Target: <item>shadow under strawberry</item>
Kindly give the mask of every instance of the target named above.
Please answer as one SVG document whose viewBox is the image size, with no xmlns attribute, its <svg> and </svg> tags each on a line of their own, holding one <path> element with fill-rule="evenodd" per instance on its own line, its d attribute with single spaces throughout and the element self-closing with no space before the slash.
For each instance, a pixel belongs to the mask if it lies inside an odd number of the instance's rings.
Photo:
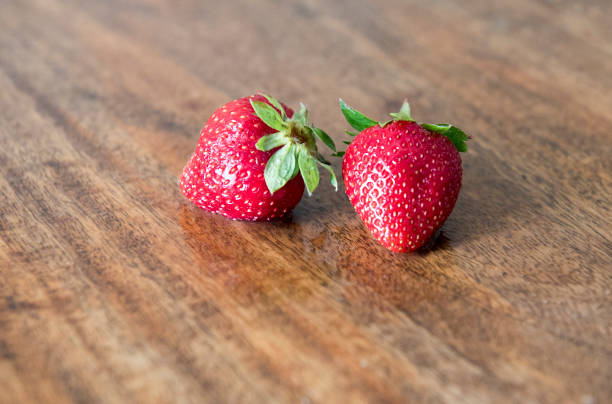
<svg viewBox="0 0 612 404">
<path fill-rule="evenodd" d="M 303 260 L 304 252 L 297 240 L 302 239 L 301 225 L 294 223 L 291 214 L 271 222 L 256 222 L 232 221 L 220 215 L 211 213 L 185 203 L 179 212 L 179 222 L 183 230 L 185 242 L 189 246 L 197 264 L 194 270 L 199 271 L 225 293 L 228 293 L 242 305 L 248 306 L 261 303 L 263 309 L 269 305 L 274 305 L 279 293 L 294 296 L 298 299 L 305 298 L 310 292 L 310 288 L 303 286 L 304 277 L 293 263 Z"/>
<path fill-rule="evenodd" d="M 472 148 L 476 157 L 464 160 L 464 177 L 461 191 L 453 213 L 443 228 L 447 237 L 454 242 L 463 242 L 483 238 L 497 237 L 516 227 L 518 223 L 523 223 L 537 217 L 538 213 L 528 209 L 538 197 L 536 191 L 529 190 L 519 172 L 514 170 L 493 154 L 483 150 L 475 141 Z"/>
</svg>

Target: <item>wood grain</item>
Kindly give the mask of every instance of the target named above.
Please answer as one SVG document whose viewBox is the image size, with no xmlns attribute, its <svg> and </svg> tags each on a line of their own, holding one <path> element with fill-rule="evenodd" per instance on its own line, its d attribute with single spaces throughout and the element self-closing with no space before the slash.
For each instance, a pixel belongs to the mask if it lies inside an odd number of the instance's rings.
<svg viewBox="0 0 612 404">
<path fill-rule="evenodd" d="M 0 3 L 0 403 L 66 403 L 335 402 L 604 403 L 612 401 L 612 224 L 610 210 L 612 183 L 612 3 L 605 1 L 368 1 L 280 0 L 207 2 L 32 0 Z M 474 136 L 464 160 L 464 185 L 456 208 L 432 250 L 412 255 L 395 255 L 378 246 L 358 219 L 343 192 L 334 193 L 325 180 L 313 197 L 304 199 L 288 220 L 271 224 L 233 222 L 192 207 L 179 192 L 176 179 L 195 144 L 203 121 L 222 103 L 264 89 L 294 107 L 301 100 L 310 106 L 313 120 L 340 141 L 346 126 L 336 105 L 339 96 L 372 116 L 382 117 L 407 97 L 420 121 L 451 121 Z"/>
</svg>

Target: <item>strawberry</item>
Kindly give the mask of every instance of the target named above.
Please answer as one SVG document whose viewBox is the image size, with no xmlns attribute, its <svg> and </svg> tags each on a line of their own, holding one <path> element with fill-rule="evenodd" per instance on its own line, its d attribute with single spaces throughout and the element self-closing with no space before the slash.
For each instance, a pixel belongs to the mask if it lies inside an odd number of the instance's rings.
<svg viewBox="0 0 612 404">
<path fill-rule="evenodd" d="M 254 95 L 229 102 L 213 113 L 202 130 L 195 151 L 184 169 L 179 181 L 180 188 L 187 198 L 201 208 L 234 219 L 254 221 L 267 221 L 281 217 L 292 210 L 301 200 L 305 186 L 310 196 L 319 183 L 318 163 L 330 172 L 332 184 L 337 188 L 336 178 L 330 165 L 317 151 L 315 136 L 319 138 L 335 152 L 335 146 L 331 138 L 322 130 L 308 123 L 308 112 L 303 104 L 296 114 L 277 100 L 267 95 Z"/>
<path fill-rule="evenodd" d="M 400 112 L 391 114 L 392 120 L 379 123 L 353 109 L 340 100 L 341 109 L 349 124 L 360 133 L 346 132 L 355 137 L 344 154 L 340 152 L 335 155 L 344 155 L 342 171 L 346 193 L 355 209 L 370 231 L 380 244 L 395 252 L 412 252 L 425 245 L 451 214 L 460 191 L 462 176 L 462 164 L 459 152 L 467 151 L 466 142 L 469 138 L 463 131 L 449 124 L 419 124 L 412 119 L 409 104 L 405 101 Z"/>
</svg>

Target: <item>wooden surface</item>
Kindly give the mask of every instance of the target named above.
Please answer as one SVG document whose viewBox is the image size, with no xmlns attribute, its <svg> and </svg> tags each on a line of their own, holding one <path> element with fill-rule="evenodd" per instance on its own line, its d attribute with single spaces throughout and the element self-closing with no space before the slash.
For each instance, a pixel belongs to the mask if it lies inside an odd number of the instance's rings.
<svg viewBox="0 0 612 404">
<path fill-rule="evenodd" d="M 214 2 L 7 0 L 0 2 L 0 403 L 259 403 L 458 402 L 481 403 L 608 403 L 612 401 L 612 229 L 610 209 L 612 181 L 612 3 L 608 1 L 372 1 L 278 0 Z M 221 103 L 264 89 L 294 107 L 301 100 L 310 106 L 313 120 L 340 141 L 346 126 L 337 106 L 338 96 L 368 114 L 381 119 L 407 96 L 421 121 L 451 121 L 474 136 L 464 161 L 464 185 L 455 210 L 432 251 L 411 255 L 392 254 L 377 245 L 357 217 L 343 192 L 334 193 L 325 179 L 313 198 L 305 198 L 288 221 L 271 224 L 235 223 L 192 207 L 177 189 L 177 177 L 195 145 L 202 123 Z"/>
</svg>

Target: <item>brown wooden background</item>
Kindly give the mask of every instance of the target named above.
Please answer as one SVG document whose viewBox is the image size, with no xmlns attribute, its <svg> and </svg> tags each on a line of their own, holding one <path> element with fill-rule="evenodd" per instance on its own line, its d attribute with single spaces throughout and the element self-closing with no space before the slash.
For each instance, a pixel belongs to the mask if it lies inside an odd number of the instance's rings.
<svg viewBox="0 0 612 404">
<path fill-rule="evenodd" d="M 4 0 L 0 2 L 0 403 L 152 403 L 249 402 L 329 403 L 334 402 L 604 403 L 612 401 L 612 227 L 610 211 L 612 180 L 612 1 L 415 1 L 317 0 L 157 1 Z M 194 147 L 202 123 L 220 104 L 262 89 L 294 106 L 301 100 L 310 106 L 313 120 L 340 141 L 346 126 L 337 107 L 338 96 L 370 115 L 381 119 L 407 96 L 419 121 L 451 121 L 474 136 L 464 160 L 464 185 L 457 205 L 436 246 L 429 253 L 393 255 L 377 245 L 355 215 L 345 195 L 324 184 L 312 198 L 305 197 L 289 221 L 271 224 L 235 223 L 192 207 L 178 191 L 177 177 Z"/>
</svg>

